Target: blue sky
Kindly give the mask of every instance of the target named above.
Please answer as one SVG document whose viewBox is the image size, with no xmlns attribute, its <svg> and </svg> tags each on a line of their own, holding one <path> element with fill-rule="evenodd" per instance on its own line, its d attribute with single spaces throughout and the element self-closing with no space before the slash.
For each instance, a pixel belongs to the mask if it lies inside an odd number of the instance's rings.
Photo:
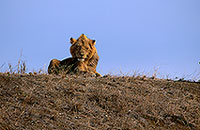
<svg viewBox="0 0 200 130">
<path fill-rule="evenodd" d="M 110 0 L 103 0 L 99 1 L 89 0 L 31 0 L 0 0 L 0 42 L 1 46 L 0 57 L 0 71 L 5 71 L 9 63 L 16 65 L 22 51 L 22 59 L 26 61 L 28 71 L 37 70 L 48 65 L 50 60 L 54 58 L 63 59 L 71 56 L 69 52 L 70 45 L 69 40 L 70 37 L 78 38 L 83 33 L 89 37 L 97 41 L 96 46 L 100 58 L 97 71 L 103 74 L 113 73 L 111 74 L 125 73 L 142 72 L 152 74 L 155 68 L 159 68 L 158 71 L 162 77 L 168 75 L 172 77 L 179 76 L 183 76 L 200 73 L 200 66 L 198 63 L 200 60 L 200 0 Z"/>
</svg>

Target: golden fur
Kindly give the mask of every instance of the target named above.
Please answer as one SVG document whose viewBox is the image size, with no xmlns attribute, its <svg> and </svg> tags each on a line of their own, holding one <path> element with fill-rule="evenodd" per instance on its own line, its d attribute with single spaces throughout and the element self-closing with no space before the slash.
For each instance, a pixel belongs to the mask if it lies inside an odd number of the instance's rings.
<svg viewBox="0 0 200 130">
<path fill-rule="evenodd" d="M 50 64 L 48 68 L 48 73 L 50 74 L 52 73 L 57 74 L 62 71 L 63 71 L 67 73 L 72 72 L 85 72 L 89 73 L 94 74 L 97 76 L 101 76 L 100 74 L 96 72 L 96 68 L 98 63 L 99 58 L 95 45 L 96 41 L 88 38 L 83 34 L 77 39 L 77 40 L 73 38 L 70 39 L 71 44 L 72 44 L 70 48 L 70 52 L 72 56 L 72 58 L 68 58 L 61 61 L 60 61 L 56 59 L 51 60 Z"/>
</svg>

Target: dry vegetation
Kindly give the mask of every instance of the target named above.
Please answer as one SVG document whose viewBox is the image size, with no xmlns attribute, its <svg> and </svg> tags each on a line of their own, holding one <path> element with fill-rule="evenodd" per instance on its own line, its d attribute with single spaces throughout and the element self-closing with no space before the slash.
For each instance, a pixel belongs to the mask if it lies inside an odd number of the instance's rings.
<svg viewBox="0 0 200 130">
<path fill-rule="evenodd" d="M 187 130 L 192 129 L 196 130 L 200 128 L 200 83 L 190 82 L 180 82 L 169 80 L 141 77 L 129 77 L 106 76 L 97 78 L 86 75 L 79 76 L 73 75 L 62 75 L 58 76 L 54 75 L 38 74 L 20 74 L 0 73 L 0 129 L 17 130 L 37 130 L 42 129 L 51 130 L 55 129 L 76 130 L 123 130 L 144 129 L 148 130 L 181 129 Z"/>
</svg>

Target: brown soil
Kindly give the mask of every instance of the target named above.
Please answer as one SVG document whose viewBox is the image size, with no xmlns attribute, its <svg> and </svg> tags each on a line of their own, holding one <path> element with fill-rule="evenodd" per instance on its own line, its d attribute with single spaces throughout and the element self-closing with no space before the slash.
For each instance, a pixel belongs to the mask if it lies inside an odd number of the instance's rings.
<svg viewBox="0 0 200 130">
<path fill-rule="evenodd" d="M 6 129 L 9 130 L 52 130 L 56 129 L 61 130 L 132 130 L 136 129 L 141 130 L 166 130 L 164 129 L 200 130 L 200 83 L 180 82 L 176 82 L 171 80 L 157 79 L 142 77 L 128 77 L 106 76 L 97 78 L 84 75 L 82 76 L 71 75 L 63 76 L 48 75 L 44 74 L 37 75 L 29 74 L 18 74 L 0 73 L 0 130 Z"/>
</svg>

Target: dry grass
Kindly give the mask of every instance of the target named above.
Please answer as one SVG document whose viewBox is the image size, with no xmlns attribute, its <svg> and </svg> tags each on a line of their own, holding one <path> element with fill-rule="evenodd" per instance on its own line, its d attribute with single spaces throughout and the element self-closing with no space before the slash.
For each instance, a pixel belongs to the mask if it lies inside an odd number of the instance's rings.
<svg viewBox="0 0 200 130">
<path fill-rule="evenodd" d="M 0 73 L 0 129 L 16 130 L 63 129 L 70 130 L 74 129 L 81 130 L 117 130 L 148 129 L 146 130 L 182 129 L 186 130 L 193 129 L 200 129 L 200 83 L 181 82 L 177 82 L 170 80 L 165 80 L 153 78 L 139 77 L 130 77 L 126 76 L 122 77 L 112 76 L 107 75 L 107 76 L 97 78 L 86 75 L 79 76 L 73 75 L 63 75 L 59 76 L 42 74 L 20 74 Z"/>
</svg>

